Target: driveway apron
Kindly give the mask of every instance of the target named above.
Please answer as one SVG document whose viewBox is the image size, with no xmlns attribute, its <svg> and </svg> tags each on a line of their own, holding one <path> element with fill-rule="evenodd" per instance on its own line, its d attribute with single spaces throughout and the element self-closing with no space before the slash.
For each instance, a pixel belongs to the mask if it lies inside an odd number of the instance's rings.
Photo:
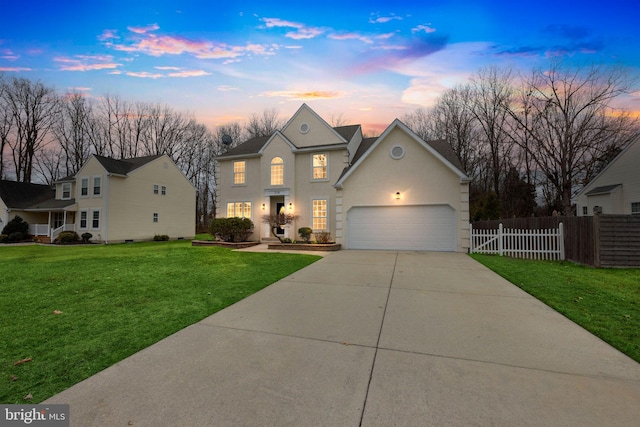
<svg viewBox="0 0 640 427">
<path fill-rule="evenodd" d="M 57 395 L 44 403 L 70 403 L 71 426 L 561 426 L 631 426 L 640 420 L 640 365 L 465 255 L 453 253 L 343 250 L 336 252 L 245 299 L 161 341 Z"/>
</svg>

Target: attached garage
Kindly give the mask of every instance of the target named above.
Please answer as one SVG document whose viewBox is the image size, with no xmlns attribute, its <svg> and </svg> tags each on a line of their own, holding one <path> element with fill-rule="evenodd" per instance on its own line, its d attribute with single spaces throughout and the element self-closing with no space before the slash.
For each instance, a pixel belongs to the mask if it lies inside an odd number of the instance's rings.
<svg viewBox="0 0 640 427">
<path fill-rule="evenodd" d="M 421 205 L 419 206 L 384 206 L 352 207 L 347 214 L 347 249 L 354 249 L 447 251 L 456 251 L 456 238 L 455 225 L 457 216 L 455 211 L 450 205 Z"/>
</svg>

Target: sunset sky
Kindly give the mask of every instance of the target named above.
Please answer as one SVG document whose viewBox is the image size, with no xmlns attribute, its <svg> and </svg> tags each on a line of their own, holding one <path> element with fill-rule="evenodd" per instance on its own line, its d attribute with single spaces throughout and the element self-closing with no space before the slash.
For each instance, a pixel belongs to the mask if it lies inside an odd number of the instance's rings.
<svg viewBox="0 0 640 427">
<path fill-rule="evenodd" d="M 0 73 L 42 81 L 62 92 L 77 91 L 94 98 L 109 93 L 131 101 L 159 102 L 192 113 L 210 127 L 234 121 L 243 121 L 253 113 L 260 113 L 266 108 L 277 108 L 283 118 L 288 119 L 304 101 L 327 120 L 340 114 L 349 123 L 361 123 L 368 134 L 378 133 L 395 118 L 431 104 L 443 90 L 464 81 L 484 65 L 499 64 L 525 70 L 546 65 L 551 58 L 562 57 L 573 63 L 621 64 L 637 75 L 640 70 L 639 11 L 637 0 L 587 1 L 414 1 L 396 0 L 291 2 L 283 1 L 94 1 L 0 1 Z M 640 111 L 640 89 L 620 104 Z"/>
</svg>

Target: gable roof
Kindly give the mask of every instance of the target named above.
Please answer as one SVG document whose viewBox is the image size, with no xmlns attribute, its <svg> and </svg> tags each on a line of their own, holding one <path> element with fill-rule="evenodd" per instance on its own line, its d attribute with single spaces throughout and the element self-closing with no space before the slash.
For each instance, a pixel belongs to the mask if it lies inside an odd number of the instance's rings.
<svg viewBox="0 0 640 427">
<path fill-rule="evenodd" d="M 120 175 L 126 175 L 132 171 L 162 156 L 163 155 L 156 155 L 132 158 L 128 159 L 120 159 L 120 160 L 102 156 L 94 155 L 95 157 L 105 169 L 109 173 Z"/>
<path fill-rule="evenodd" d="M 586 193 L 586 195 L 590 195 L 605 194 L 611 193 L 612 191 L 622 185 L 623 184 L 616 184 L 612 185 L 597 187 L 593 189 Z"/>
<path fill-rule="evenodd" d="M 346 143 L 350 140 L 344 137 L 337 129 L 333 127 L 321 117 L 311 108 L 304 102 L 301 106 L 287 122 L 282 129 L 282 133 L 284 134 L 289 126 L 294 122 L 298 115 L 302 114 L 302 111 L 306 111 L 310 113 L 314 117 L 323 125 L 328 129 L 333 132 L 340 141 L 339 143 Z"/>
<path fill-rule="evenodd" d="M 35 204 L 46 201 L 55 197 L 55 191 L 51 186 L 47 185 L 0 180 L 0 197 L 8 208 L 17 209 L 23 209 Z"/>
<path fill-rule="evenodd" d="M 345 180 L 384 139 L 390 134 L 393 129 L 397 128 L 401 129 L 453 171 L 463 181 L 468 181 L 470 180 L 463 168 L 462 164 L 450 145 L 444 140 L 424 141 L 399 120 L 395 119 L 393 123 L 384 131 L 382 135 L 376 138 L 367 138 L 362 141 L 354 157 L 351 165 L 344 169 L 342 174 L 334 186 L 340 188 Z"/>
<path fill-rule="evenodd" d="M 253 137 L 240 144 L 221 155 L 217 156 L 217 159 L 222 160 L 235 158 L 256 156 L 260 155 L 274 136 L 279 135 L 295 149 L 299 149 L 292 143 L 291 143 L 281 131 L 277 131 L 268 136 Z M 360 125 L 347 125 L 333 128 L 335 132 L 347 141 L 350 141 L 356 133 L 360 127 Z M 317 146 L 313 147 L 305 147 L 299 150 L 312 150 L 325 148 L 330 146 Z M 339 146 L 343 146 L 342 142 Z"/>
<path fill-rule="evenodd" d="M 621 158 L 635 145 L 640 143 L 640 135 L 632 141 L 612 160 L 590 181 L 577 193 L 575 197 L 579 197 L 584 194 L 587 195 L 591 195 L 595 194 L 594 191 L 604 187 L 598 187 L 591 190 L 587 191 L 588 188 L 595 183 Z"/>
</svg>

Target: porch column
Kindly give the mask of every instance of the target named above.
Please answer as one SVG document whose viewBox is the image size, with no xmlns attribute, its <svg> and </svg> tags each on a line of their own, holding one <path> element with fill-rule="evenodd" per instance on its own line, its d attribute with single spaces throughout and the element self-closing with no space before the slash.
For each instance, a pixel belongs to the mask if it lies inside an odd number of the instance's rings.
<svg viewBox="0 0 640 427">
<path fill-rule="evenodd" d="M 50 239 L 53 239 L 53 231 L 51 227 L 51 211 L 49 211 L 48 214 L 48 221 L 47 225 L 48 229 L 48 234 Z"/>
<path fill-rule="evenodd" d="M 271 204 L 270 196 L 265 196 L 265 210 L 260 212 L 262 212 L 261 216 L 262 215 L 268 215 L 270 214 L 270 210 Z M 268 238 L 271 236 L 270 231 L 270 226 L 271 225 L 260 222 L 263 224 L 263 237 Z M 262 218 L 260 218 L 260 221 L 262 221 Z"/>
</svg>

